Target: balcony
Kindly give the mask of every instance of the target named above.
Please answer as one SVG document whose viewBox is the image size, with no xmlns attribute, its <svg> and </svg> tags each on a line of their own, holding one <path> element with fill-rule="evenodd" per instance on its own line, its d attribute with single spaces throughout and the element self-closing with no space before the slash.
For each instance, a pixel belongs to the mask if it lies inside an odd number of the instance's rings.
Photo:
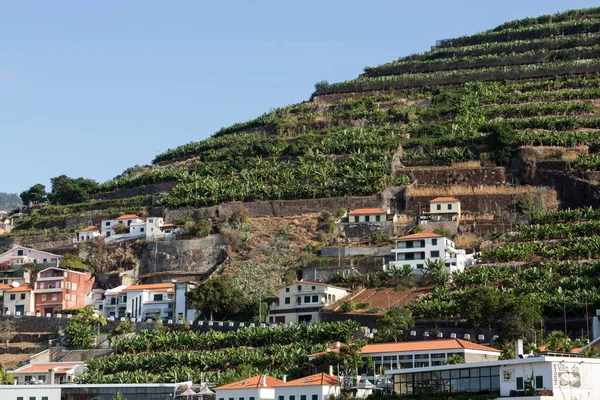
<svg viewBox="0 0 600 400">
<path fill-rule="evenodd" d="M 37 288 L 35 289 L 35 293 L 58 293 L 62 292 L 62 288 L 58 287 L 54 287 L 56 288 L 45 288 L 41 289 Z"/>
<path fill-rule="evenodd" d="M 51 281 L 60 280 L 64 280 L 65 276 L 64 274 L 59 274 L 61 275 L 56 275 L 39 277 L 38 276 L 37 281 Z"/>
<path fill-rule="evenodd" d="M 323 307 L 327 304 L 323 301 L 322 302 L 310 303 L 297 304 L 295 305 L 294 306 L 295 309 L 312 308 L 317 307 Z"/>
<path fill-rule="evenodd" d="M 318 287 L 314 289 L 309 289 L 297 290 L 292 293 L 300 295 L 319 294 L 322 294 L 326 292 L 326 288 L 324 287 Z"/>
</svg>

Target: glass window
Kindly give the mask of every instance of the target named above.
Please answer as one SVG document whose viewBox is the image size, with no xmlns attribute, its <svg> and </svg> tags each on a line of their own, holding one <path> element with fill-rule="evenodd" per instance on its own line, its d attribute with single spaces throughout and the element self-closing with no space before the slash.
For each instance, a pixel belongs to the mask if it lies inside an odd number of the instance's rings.
<svg viewBox="0 0 600 400">
<path fill-rule="evenodd" d="M 381 219 L 381 216 L 379 215 L 376 216 L 376 220 L 378 223 Z"/>
<path fill-rule="evenodd" d="M 459 376 L 459 370 L 451 370 L 451 378 L 458 378 Z"/>
<path fill-rule="evenodd" d="M 417 354 L 416 356 L 415 354 L 415 359 L 428 359 L 429 357 L 429 355 L 427 354 Z"/>
<path fill-rule="evenodd" d="M 431 356 L 433 358 L 445 358 L 445 353 L 432 353 Z"/>
<path fill-rule="evenodd" d="M 22 300 L 25 300 L 26 296 L 25 292 L 24 294 L 23 292 L 20 296 L 21 301 Z"/>
<path fill-rule="evenodd" d="M 298 285 L 297 288 L 298 291 L 301 291 L 302 290 L 302 286 L 300 285 Z"/>
<path fill-rule="evenodd" d="M 284 400 L 284 396 L 278 396 L 278 400 Z"/>
<path fill-rule="evenodd" d="M 543 383 L 543 376 L 536 376 L 535 379 L 535 385 L 536 389 L 543 389 L 544 384 Z"/>
<path fill-rule="evenodd" d="M 10 294 L 10 300 L 15 300 L 16 296 L 15 294 Z"/>
<path fill-rule="evenodd" d="M 444 379 L 449 379 L 450 377 L 450 371 L 441 371 L 441 378 Z"/>
<path fill-rule="evenodd" d="M 286 287 L 285 290 L 286 293 L 289 293 L 290 292 L 290 288 L 288 287 Z"/>
<path fill-rule="evenodd" d="M 370 216 L 366 215 L 365 218 L 365 222 L 370 222 Z"/>
<path fill-rule="evenodd" d="M 517 377 L 516 380 L 516 386 L 517 390 L 523 390 L 524 388 L 524 382 L 523 377 Z"/>
<path fill-rule="evenodd" d="M 400 355 L 399 358 L 401 360 L 412 360 L 413 356 L 411 355 Z"/>
<path fill-rule="evenodd" d="M 354 217 L 354 222 L 359 222 L 359 217 L 357 216 Z"/>
<path fill-rule="evenodd" d="M 253 396 L 249 397 L 249 400 L 255 400 L 255 398 L 256 397 Z"/>
<path fill-rule="evenodd" d="M 156 294 L 153 296 L 153 300 L 156 301 L 162 301 L 163 299 L 163 295 L 161 294 Z"/>
<path fill-rule="evenodd" d="M 110 226 L 110 221 L 106 221 L 108 222 L 105 222 L 105 226 L 108 226 L 106 227 Z"/>
<path fill-rule="evenodd" d="M 490 376 L 490 368 L 488 367 L 484 367 L 486 368 L 482 368 L 480 369 L 481 375 L 482 376 Z"/>
<path fill-rule="evenodd" d="M 474 368 L 470 370 L 471 377 L 479 377 L 479 370 L 478 368 Z"/>
<path fill-rule="evenodd" d="M 432 259 L 434 257 L 438 258 L 440 256 L 440 252 L 438 251 L 432 251 L 430 252 L 431 254 Z"/>
<path fill-rule="evenodd" d="M 432 239 L 432 245 L 435 245 L 433 246 L 437 245 L 437 239 Z"/>
<path fill-rule="evenodd" d="M 306 400 L 306 395 L 301 395 L 300 398 L 300 400 Z"/>
<path fill-rule="evenodd" d="M 312 288 L 310 289 L 315 290 L 316 288 L 316 286 L 312 286 Z"/>
<path fill-rule="evenodd" d="M 311 301 L 311 297 L 309 296 L 304 296 L 304 303 L 310 303 Z"/>
<path fill-rule="evenodd" d="M 239 400 L 245 400 L 244 397 L 239 397 Z"/>
<path fill-rule="evenodd" d="M 448 204 L 447 207 L 448 210 L 452 210 L 452 204 Z"/>
<path fill-rule="evenodd" d="M 437 204 L 436 207 L 437 210 L 441 210 L 441 204 Z"/>
<path fill-rule="evenodd" d="M 467 369 L 462 369 L 464 370 L 460 370 L 460 376 L 461 378 L 468 377 L 469 377 L 469 370 Z"/>
<path fill-rule="evenodd" d="M 295 395 L 290 395 L 289 398 L 289 400 L 295 400 Z"/>
<path fill-rule="evenodd" d="M 17 397 L 17 400 L 23 400 L 23 397 Z"/>
<path fill-rule="evenodd" d="M 319 302 L 318 295 L 313 295 L 312 297 L 312 301 L 313 303 L 317 303 Z"/>
<path fill-rule="evenodd" d="M 286 304 L 290 304 L 290 297 L 285 297 L 284 302 Z"/>
<path fill-rule="evenodd" d="M 42 396 L 42 400 L 48 400 L 48 396 Z"/>
<path fill-rule="evenodd" d="M 318 400 L 318 396 L 319 398 L 318 394 L 314 394 L 313 393 L 312 398 L 311 400 Z"/>
</svg>

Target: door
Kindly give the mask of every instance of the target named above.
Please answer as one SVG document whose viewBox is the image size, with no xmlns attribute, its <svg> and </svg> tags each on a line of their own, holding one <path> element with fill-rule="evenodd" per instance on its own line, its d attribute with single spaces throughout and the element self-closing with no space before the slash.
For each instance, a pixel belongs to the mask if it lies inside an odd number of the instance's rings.
<svg viewBox="0 0 600 400">
<path fill-rule="evenodd" d="M 24 315 L 25 311 L 24 313 L 24 305 L 16 305 L 15 308 L 15 314 L 20 313 L 20 315 Z"/>
<path fill-rule="evenodd" d="M 53 308 L 45 308 L 44 311 L 44 315 L 48 314 L 52 314 L 53 312 Z"/>
</svg>

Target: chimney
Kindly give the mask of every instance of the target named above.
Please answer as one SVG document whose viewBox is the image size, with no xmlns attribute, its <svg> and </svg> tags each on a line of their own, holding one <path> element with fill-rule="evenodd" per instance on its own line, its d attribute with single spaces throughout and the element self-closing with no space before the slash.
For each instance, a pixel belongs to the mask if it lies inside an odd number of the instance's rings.
<svg viewBox="0 0 600 400">
<path fill-rule="evenodd" d="M 262 375 L 261 378 L 261 386 L 266 387 L 267 385 L 266 375 Z"/>
<path fill-rule="evenodd" d="M 333 366 L 331 364 L 329 367 L 329 374 L 330 376 L 334 376 L 333 370 Z"/>
<path fill-rule="evenodd" d="M 515 342 L 515 358 L 523 358 L 523 340 L 521 339 L 517 339 Z"/>
<path fill-rule="evenodd" d="M 284 383 L 287 382 L 287 375 L 284 374 L 282 380 Z"/>
</svg>

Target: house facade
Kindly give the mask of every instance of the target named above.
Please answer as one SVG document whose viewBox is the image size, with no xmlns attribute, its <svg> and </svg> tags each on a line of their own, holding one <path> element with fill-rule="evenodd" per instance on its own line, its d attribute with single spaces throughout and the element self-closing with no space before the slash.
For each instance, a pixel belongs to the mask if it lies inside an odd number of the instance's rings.
<svg viewBox="0 0 600 400">
<path fill-rule="evenodd" d="M 144 219 L 134 214 L 127 214 L 115 219 L 106 220 L 102 220 L 101 225 L 101 234 L 107 242 L 118 240 L 128 240 L 140 238 L 153 239 L 161 239 L 165 238 L 166 234 L 162 229 L 164 222 L 163 218 L 157 217 L 151 217 Z M 125 233 L 118 233 L 114 230 L 117 226 L 126 229 Z"/>
<path fill-rule="evenodd" d="M 87 242 L 94 241 L 96 238 L 101 236 L 100 228 L 99 228 L 95 226 L 89 226 L 80 230 L 76 231 L 76 235 L 77 235 L 75 240 L 78 242 Z"/>
<path fill-rule="evenodd" d="M 11 249 L 1 254 L 0 255 L 0 265 L 5 263 L 9 266 L 17 266 L 30 263 L 38 265 L 41 264 L 45 266 L 59 266 L 60 261 L 63 257 L 59 255 L 22 246 L 16 246 Z"/>
<path fill-rule="evenodd" d="M 228 384 L 214 388 L 215 396 L 216 400 L 228 400 L 232 399 L 239 400 L 275 400 L 275 386 L 284 383 L 283 381 L 266 375 L 258 375 L 250 378 Z"/>
<path fill-rule="evenodd" d="M 32 363 L 8 372 L 12 375 L 17 384 L 46 384 L 50 385 L 59 384 L 72 383 L 75 377 L 84 372 L 84 362 L 50 362 L 48 363 Z"/>
<path fill-rule="evenodd" d="M 326 400 L 337 397 L 341 394 L 341 389 L 339 379 L 337 376 L 321 373 L 282 383 L 275 386 L 275 400 Z"/>
<path fill-rule="evenodd" d="M 271 323 L 310 322 L 319 320 L 319 312 L 322 308 L 331 304 L 347 296 L 348 292 L 346 289 L 318 282 L 297 281 L 287 286 L 281 288 L 279 291 L 278 301 L 270 305 L 269 313 L 266 319 Z"/>
<path fill-rule="evenodd" d="M 34 290 L 36 312 L 44 315 L 53 313 L 57 310 L 72 309 L 81 308 L 89 304 L 89 296 L 92 290 L 95 280 L 91 273 L 87 272 L 79 272 L 59 268 L 51 267 L 38 272 Z"/>
<path fill-rule="evenodd" d="M 392 251 L 392 261 L 388 264 L 391 266 L 401 267 L 404 265 L 411 265 L 414 275 L 423 275 L 426 270 L 426 263 L 428 259 L 434 261 L 439 260 L 443 261 L 446 266 L 449 273 L 457 271 L 463 271 L 465 267 L 473 264 L 473 257 L 466 254 L 466 251 L 462 249 L 456 249 L 453 241 L 441 235 L 434 233 L 418 233 L 399 238 L 395 240 L 395 245 Z"/>
<path fill-rule="evenodd" d="M 24 284 L 4 291 L 4 313 L 7 314 L 9 313 L 13 315 L 23 315 L 34 313 L 34 297 L 31 285 L 29 284 Z"/>
<path fill-rule="evenodd" d="M 114 317 L 116 318 L 125 317 L 127 312 L 127 294 L 123 292 L 127 285 L 122 285 L 115 288 L 106 290 L 104 294 L 104 298 L 102 308 L 102 314 L 106 317 Z"/>
<path fill-rule="evenodd" d="M 126 296 L 126 314 L 131 317 L 138 318 L 154 318 L 158 319 L 167 318 L 173 318 L 174 312 L 174 283 L 159 283 L 157 284 L 134 285 L 126 287 L 123 291 Z"/>
<path fill-rule="evenodd" d="M 365 208 L 361 209 L 356 209 L 348 213 L 348 223 L 361 223 L 378 222 L 382 222 L 386 221 L 386 212 L 380 208 Z"/>
<path fill-rule="evenodd" d="M 461 201 L 453 197 L 439 197 L 429 201 L 429 218 L 431 222 L 459 221 L 461 213 Z"/>
</svg>

